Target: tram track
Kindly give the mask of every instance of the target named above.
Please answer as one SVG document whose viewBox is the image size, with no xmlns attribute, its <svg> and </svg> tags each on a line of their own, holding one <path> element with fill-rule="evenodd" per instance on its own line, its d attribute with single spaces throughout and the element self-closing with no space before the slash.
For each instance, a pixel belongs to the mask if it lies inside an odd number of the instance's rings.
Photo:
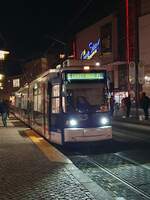
<svg viewBox="0 0 150 200">
<path fill-rule="evenodd" d="M 144 191 L 142 191 L 130 183 L 125 180 L 126 179 L 121 178 L 113 173 L 109 170 L 103 166 L 98 163 L 94 161 L 90 160 L 90 162 L 91 162 L 98 167 L 103 170 L 107 173 L 112 176 L 116 179 L 124 184 L 128 187 L 129 187 L 137 193 L 148 199 L 150 199 L 150 195 L 149 195 L 145 193 L 142 192 Z"/>
<path fill-rule="evenodd" d="M 136 165 L 140 165 L 139 166 L 144 168 L 150 170 L 150 166 L 148 166 L 145 164 L 141 164 L 138 162 L 130 158 L 125 156 L 126 155 L 121 155 L 121 153 L 116 153 L 114 154 L 132 163 Z"/>
<path fill-rule="evenodd" d="M 134 163 L 124 157 L 124 158 L 114 153 L 113 154 L 105 155 L 89 155 L 91 156 L 85 155 L 71 156 L 70 158 L 76 166 L 92 179 L 94 181 L 99 185 L 108 191 L 114 198 L 115 199 L 121 196 L 122 198 L 127 199 L 143 200 L 150 199 L 150 193 L 149 189 L 150 183 L 150 170 L 144 168 L 139 164 Z"/>
<path fill-rule="evenodd" d="M 119 127 L 113 127 L 113 140 L 109 143 L 101 143 L 98 145 L 82 145 L 71 150 L 67 149 L 67 152 L 64 152 L 72 161 L 83 173 L 89 177 L 98 185 L 108 192 L 114 199 L 135 200 L 150 200 L 150 162 L 149 155 L 150 151 L 149 144 L 150 135 L 146 132 L 142 131 L 134 131 L 127 129 L 123 129 L 123 130 Z"/>
</svg>

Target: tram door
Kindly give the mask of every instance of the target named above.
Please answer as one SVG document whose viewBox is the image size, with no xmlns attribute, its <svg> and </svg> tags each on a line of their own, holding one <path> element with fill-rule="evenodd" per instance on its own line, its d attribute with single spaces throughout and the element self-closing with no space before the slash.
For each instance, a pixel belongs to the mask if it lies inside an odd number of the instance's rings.
<svg viewBox="0 0 150 200">
<path fill-rule="evenodd" d="M 57 82 L 49 84 L 49 124 L 50 136 L 50 140 L 53 142 L 60 144 L 63 141 L 61 141 L 60 124 L 60 109 L 61 111 L 60 106 L 61 102 L 60 101 L 61 97 L 60 99 L 60 83 L 55 83 Z"/>
<path fill-rule="evenodd" d="M 47 105 L 46 96 L 46 87 L 44 83 L 43 85 L 43 126 L 44 136 L 47 137 L 47 133 L 46 135 L 47 131 L 46 132 L 47 129 L 46 118 L 47 114 L 46 103 Z"/>
<path fill-rule="evenodd" d="M 46 122 L 47 120 L 47 124 L 49 137 L 50 141 L 51 139 L 51 102 L 52 90 L 52 86 L 51 82 L 48 82 L 47 91 L 47 118 Z"/>
</svg>

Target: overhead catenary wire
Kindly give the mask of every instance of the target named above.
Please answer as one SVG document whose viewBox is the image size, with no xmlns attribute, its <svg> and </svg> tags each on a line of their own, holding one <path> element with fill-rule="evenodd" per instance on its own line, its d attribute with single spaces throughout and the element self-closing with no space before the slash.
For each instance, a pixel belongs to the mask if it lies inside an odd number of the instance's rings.
<svg viewBox="0 0 150 200">
<path fill-rule="evenodd" d="M 66 28 L 63 29 L 65 30 L 60 32 L 62 33 L 56 36 L 47 34 L 46 36 L 45 34 L 45 37 L 53 40 L 53 41 L 45 52 L 46 55 L 50 49 L 57 43 L 61 44 L 62 45 L 66 48 L 67 43 L 57 38 L 62 38 L 66 33 L 67 32 L 68 32 L 71 27 L 74 26 L 74 25 L 79 18 L 80 18 L 82 14 L 86 11 L 93 1 L 94 0 L 85 0 L 84 3 L 83 7 L 81 7 L 81 9 L 76 13 L 75 17 L 74 17 L 67 23 Z"/>
</svg>

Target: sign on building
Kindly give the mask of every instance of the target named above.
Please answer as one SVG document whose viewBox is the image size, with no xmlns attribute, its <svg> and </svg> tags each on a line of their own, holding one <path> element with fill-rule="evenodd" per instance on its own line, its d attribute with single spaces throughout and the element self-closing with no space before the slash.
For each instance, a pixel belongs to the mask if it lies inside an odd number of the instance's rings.
<svg viewBox="0 0 150 200">
<path fill-rule="evenodd" d="M 90 42 L 88 45 L 88 49 L 89 50 L 85 49 L 82 51 L 80 56 L 81 60 L 90 60 L 97 52 L 101 50 L 101 48 L 100 39 L 99 39 L 95 42 Z"/>
<path fill-rule="evenodd" d="M 131 84 L 135 84 L 135 62 L 131 61 L 129 64 L 129 81 Z"/>
<path fill-rule="evenodd" d="M 138 65 L 138 80 L 140 84 L 144 84 L 144 80 L 145 82 L 144 77 L 144 64 L 141 62 L 139 62 Z"/>
</svg>

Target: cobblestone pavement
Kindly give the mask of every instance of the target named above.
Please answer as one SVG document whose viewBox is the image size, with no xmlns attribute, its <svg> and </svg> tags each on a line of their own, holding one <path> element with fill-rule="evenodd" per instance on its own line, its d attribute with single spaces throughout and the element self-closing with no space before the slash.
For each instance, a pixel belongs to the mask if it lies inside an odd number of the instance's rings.
<svg viewBox="0 0 150 200">
<path fill-rule="evenodd" d="M 149 169 L 145 168 L 139 164 L 134 164 L 131 162 L 127 160 L 122 157 L 120 157 L 116 154 L 104 154 L 102 155 L 93 155 L 89 157 L 87 156 L 81 157 L 79 156 L 71 157 L 75 164 L 77 166 L 88 176 L 98 184 L 110 193 L 115 198 L 120 198 L 128 200 L 143 200 L 150 199 L 149 191 L 150 181 L 150 173 Z M 97 164 L 99 164 L 105 168 L 101 169 Z M 117 175 L 119 179 L 115 179 Z M 111 173 L 112 173 L 116 176 L 112 176 L 112 175 Z M 96 161 L 96 165 L 93 161 L 95 162 Z M 123 182 L 119 180 L 123 180 Z"/>
<path fill-rule="evenodd" d="M 23 127 L 13 127 L 13 124 L 10 120 L 8 124 L 9 127 L 7 128 L 0 127 L 0 199 L 3 200 L 31 200 L 42 200 L 40 199 L 48 200 L 90 200 L 99 199 L 106 200 L 110 199 L 104 191 L 100 190 L 94 195 L 94 191 L 96 184 L 92 183 L 92 181 L 90 185 L 88 184 L 89 180 L 84 179 L 81 184 L 78 178 L 75 178 L 75 174 L 81 178 L 80 173 L 78 175 L 77 170 L 74 170 L 74 175 L 71 171 L 72 166 L 62 163 L 50 162 L 44 155 L 32 142 L 23 132 L 27 128 Z M 93 188 L 93 195 L 89 190 Z M 100 191 L 103 197 L 98 195 Z M 87 187 L 84 186 L 87 185 Z"/>
</svg>

